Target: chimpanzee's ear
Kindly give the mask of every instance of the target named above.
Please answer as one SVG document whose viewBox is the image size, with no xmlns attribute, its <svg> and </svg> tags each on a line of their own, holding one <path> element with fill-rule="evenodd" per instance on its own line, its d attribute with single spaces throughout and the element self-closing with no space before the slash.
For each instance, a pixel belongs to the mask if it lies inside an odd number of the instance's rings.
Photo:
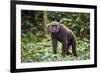
<svg viewBox="0 0 100 73">
<path fill-rule="evenodd" d="M 50 23 L 47 24 L 47 30 L 50 26 Z"/>
<path fill-rule="evenodd" d="M 51 23 L 48 23 L 47 26 L 47 30 L 50 31 L 52 30 L 50 30 L 51 28 Z"/>
<path fill-rule="evenodd" d="M 57 27 L 58 31 L 60 29 L 61 25 L 62 24 L 58 24 Z"/>
</svg>

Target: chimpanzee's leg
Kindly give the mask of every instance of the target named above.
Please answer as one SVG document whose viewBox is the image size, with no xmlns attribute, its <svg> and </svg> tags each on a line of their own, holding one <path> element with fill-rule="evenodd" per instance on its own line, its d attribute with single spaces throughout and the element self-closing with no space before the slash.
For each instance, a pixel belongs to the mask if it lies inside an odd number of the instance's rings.
<svg viewBox="0 0 100 73">
<path fill-rule="evenodd" d="M 75 57 L 76 56 L 77 56 L 76 48 L 76 44 L 77 44 L 75 39 L 76 38 L 72 39 L 72 51 Z"/>
</svg>

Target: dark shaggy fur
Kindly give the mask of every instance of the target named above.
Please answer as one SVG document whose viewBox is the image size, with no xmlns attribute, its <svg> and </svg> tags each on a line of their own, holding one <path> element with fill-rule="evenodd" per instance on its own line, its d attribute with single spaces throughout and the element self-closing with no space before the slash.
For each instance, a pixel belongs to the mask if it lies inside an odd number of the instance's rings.
<svg viewBox="0 0 100 73">
<path fill-rule="evenodd" d="M 54 21 L 50 23 L 49 28 L 49 29 L 51 33 L 52 43 L 53 49 L 53 53 L 56 54 L 57 52 L 56 51 L 57 45 L 57 41 L 60 41 L 62 44 L 62 54 L 64 57 L 66 53 L 67 55 L 72 53 L 69 52 L 69 46 L 72 45 L 72 52 L 74 56 L 77 56 L 76 47 L 77 43 L 75 34 L 69 29 L 62 24 L 57 23 L 59 22 Z"/>
</svg>

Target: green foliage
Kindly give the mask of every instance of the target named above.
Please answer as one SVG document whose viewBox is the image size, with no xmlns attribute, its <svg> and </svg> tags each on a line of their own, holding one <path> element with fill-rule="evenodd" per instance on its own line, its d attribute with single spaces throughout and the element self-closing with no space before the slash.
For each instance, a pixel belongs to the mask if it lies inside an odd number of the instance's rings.
<svg viewBox="0 0 100 73">
<path fill-rule="evenodd" d="M 80 56 L 76 57 L 72 56 L 74 55 L 68 55 L 67 57 L 67 55 L 64 57 L 61 56 L 61 52 L 62 54 L 61 49 L 61 45 L 62 44 L 58 43 L 57 53 L 55 56 L 52 52 L 52 47 L 49 35 L 47 38 L 43 38 L 39 37 L 38 38 L 37 40 L 37 37 L 34 37 L 34 35 L 31 35 L 35 38 L 33 39 L 29 41 L 26 40 L 29 40 L 30 36 L 29 38 L 26 34 L 26 36 L 23 36 L 21 46 L 22 44 L 21 54 L 21 58 L 22 56 L 21 61 L 22 62 L 42 62 L 57 61 L 63 61 L 78 60 L 86 60 L 90 58 L 90 48 L 89 41 L 85 38 L 82 40 L 79 39 L 78 42 L 78 46 L 77 47 L 78 55 Z M 39 39 L 40 40 L 42 41 L 36 41 Z M 71 51 L 71 46 L 70 49 Z"/>
<path fill-rule="evenodd" d="M 48 12 L 47 18 L 48 16 L 48 22 L 51 22 L 52 20 L 52 16 L 55 16 L 57 21 L 59 21 L 59 22 L 64 24 L 65 26 L 69 28 L 74 32 L 77 37 L 77 47 L 78 57 L 74 57 L 73 55 L 67 55 L 64 57 L 61 56 L 62 50 L 61 52 L 61 47 L 62 47 L 61 43 L 58 43 L 57 52 L 57 53 L 55 56 L 52 52 L 52 48 L 50 34 L 49 32 L 47 36 L 46 37 L 44 31 L 45 25 L 44 27 L 43 11 L 33 11 L 22 10 L 21 17 L 22 17 L 21 24 L 21 62 L 27 63 L 28 62 L 41 62 L 58 61 L 64 61 L 81 60 L 85 60 L 90 59 L 90 40 L 89 42 L 90 38 L 90 14 L 88 13 L 83 13 L 67 12 L 56 12 L 48 11 L 47 14 Z M 70 46 L 70 50 L 71 52 L 71 48 Z"/>
</svg>

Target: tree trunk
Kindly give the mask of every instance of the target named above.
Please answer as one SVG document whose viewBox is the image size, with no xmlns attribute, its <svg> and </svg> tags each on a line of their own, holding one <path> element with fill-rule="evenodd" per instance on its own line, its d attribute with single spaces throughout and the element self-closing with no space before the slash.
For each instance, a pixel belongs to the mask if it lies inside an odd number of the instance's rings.
<svg viewBox="0 0 100 73">
<path fill-rule="evenodd" d="M 44 36 L 47 36 L 47 25 L 48 21 L 47 16 L 47 11 L 44 11 L 44 17 L 43 15 L 44 19 Z"/>
</svg>

